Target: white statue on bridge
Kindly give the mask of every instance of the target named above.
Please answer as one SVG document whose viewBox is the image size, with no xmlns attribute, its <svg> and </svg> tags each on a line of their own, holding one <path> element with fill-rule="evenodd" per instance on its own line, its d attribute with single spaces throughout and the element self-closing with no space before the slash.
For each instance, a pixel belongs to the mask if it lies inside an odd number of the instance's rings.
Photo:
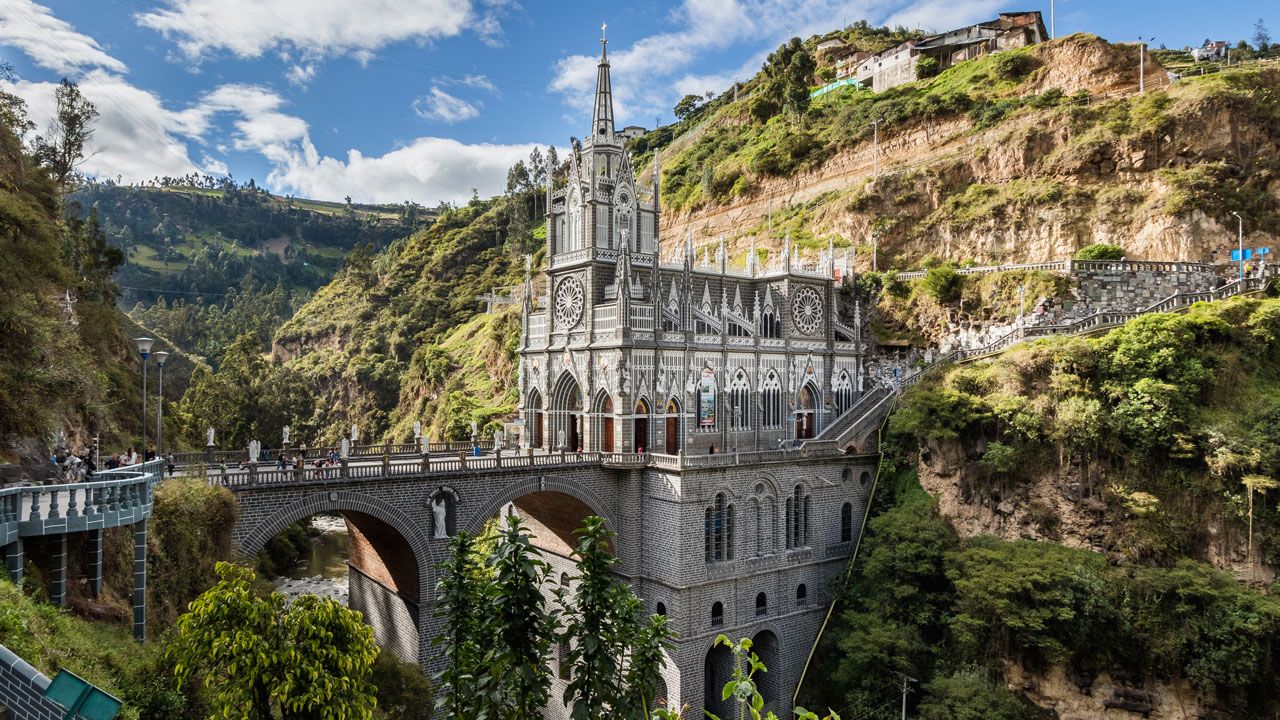
<svg viewBox="0 0 1280 720">
<path fill-rule="evenodd" d="M 351 427 L 350 434 L 350 440 L 352 444 L 358 444 L 358 427 L 354 422 Z"/>
<path fill-rule="evenodd" d="M 415 420 L 413 425 L 413 429 L 414 435 L 415 440 L 420 439 L 422 435 L 422 426 L 420 420 Z"/>
<path fill-rule="evenodd" d="M 256 440 L 250 440 L 248 449 L 249 457 L 249 462 L 253 463 L 259 460 L 261 453 L 261 443 Z"/>
<path fill-rule="evenodd" d="M 345 460 L 349 458 L 351 443 L 350 439 L 344 437 L 341 439 L 340 448 L 340 457 Z"/>
<path fill-rule="evenodd" d="M 448 534 L 447 519 L 448 509 L 446 499 L 442 493 L 431 500 L 431 506 L 433 518 L 433 539 L 446 539 L 450 536 Z"/>
<path fill-rule="evenodd" d="M 282 445 L 287 447 L 290 442 L 291 428 L 288 424 L 282 427 Z"/>
<path fill-rule="evenodd" d="M 206 447 L 214 447 L 215 443 L 215 429 L 212 427 L 208 427 L 206 433 Z"/>
</svg>

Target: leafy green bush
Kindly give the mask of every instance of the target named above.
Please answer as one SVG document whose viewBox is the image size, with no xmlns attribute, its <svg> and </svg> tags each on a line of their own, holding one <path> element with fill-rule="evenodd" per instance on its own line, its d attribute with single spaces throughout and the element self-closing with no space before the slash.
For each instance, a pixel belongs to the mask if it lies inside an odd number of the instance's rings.
<svg viewBox="0 0 1280 720">
<path fill-rule="evenodd" d="M 929 269 L 921 281 L 921 286 L 927 295 L 940 303 L 947 304 L 955 302 L 960 296 L 964 282 L 964 276 L 960 275 L 954 266 L 949 264 L 942 264 Z"/>
<path fill-rule="evenodd" d="M 1074 254 L 1073 258 L 1077 260 L 1088 261 L 1117 261 L 1126 257 L 1126 251 L 1121 247 L 1103 243 L 1095 243 L 1086 246 L 1080 249 Z"/>
<path fill-rule="evenodd" d="M 993 63 L 994 70 L 998 77 L 1005 80 L 1015 80 L 1023 78 L 1036 67 L 1036 60 L 1024 52 L 1012 51 L 1007 51 L 996 54 Z"/>
<path fill-rule="evenodd" d="M 917 61 L 915 71 L 917 79 L 925 79 L 936 76 L 940 71 L 939 61 L 935 58 L 930 56 L 922 56 Z"/>
</svg>

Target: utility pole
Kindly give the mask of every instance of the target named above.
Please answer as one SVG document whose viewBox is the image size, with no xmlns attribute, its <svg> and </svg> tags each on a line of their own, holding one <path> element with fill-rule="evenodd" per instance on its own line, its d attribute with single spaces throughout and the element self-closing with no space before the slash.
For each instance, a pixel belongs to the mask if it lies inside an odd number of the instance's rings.
<svg viewBox="0 0 1280 720">
<path fill-rule="evenodd" d="M 898 673 L 902 678 L 902 697 L 901 716 L 902 720 L 906 720 L 907 714 L 907 696 L 909 692 L 908 682 L 918 682 L 918 680 L 903 673 Z"/>
<path fill-rule="evenodd" d="M 873 179 L 878 179 L 878 125 L 883 121 L 879 117 L 871 121 L 873 127 Z"/>
<path fill-rule="evenodd" d="M 1232 211 L 1232 215 L 1236 217 L 1238 221 L 1238 259 L 1239 277 L 1242 281 L 1244 277 L 1243 234 L 1243 222 L 1242 217 L 1237 211 Z"/>
</svg>

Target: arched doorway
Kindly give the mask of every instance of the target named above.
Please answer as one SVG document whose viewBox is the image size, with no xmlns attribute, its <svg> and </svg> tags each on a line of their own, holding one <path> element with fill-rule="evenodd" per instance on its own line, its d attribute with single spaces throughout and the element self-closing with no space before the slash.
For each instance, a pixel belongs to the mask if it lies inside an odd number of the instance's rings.
<svg viewBox="0 0 1280 720">
<path fill-rule="evenodd" d="M 732 717 L 733 709 L 729 701 L 722 700 L 722 692 L 725 685 L 732 679 L 733 659 L 731 651 L 725 646 L 721 644 L 717 644 L 708 650 L 704 664 L 704 710 L 722 718 Z"/>
<path fill-rule="evenodd" d="M 667 402 L 665 413 L 665 452 L 669 455 L 678 455 L 681 447 L 681 410 L 678 401 L 673 398 Z"/>
<path fill-rule="evenodd" d="M 636 404 L 634 409 L 633 430 L 633 452 L 639 453 L 647 451 L 649 446 L 648 439 L 650 408 L 646 400 L 640 399 Z"/>
<path fill-rule="evenodd" d="M 615 423 L 613 405 L 611 396 L 605 392 L 601 392 L 598 396 L 594 411 L 597 427 L 597 449 L 602 452 L 614 452 L 615 446 L 614 429 Z"/>
<path fill-rule="evenodd" d="M 552 398 L 550 410 L 552 450 L 566 450 L 572 452 L 582 449 L 582 396 L 577 380 L 569 373 L 563 373 L 557 383 Z"/>
<path fill-rule="evenodd" d="M 780 663 L 779 643 L 776 635 L 770 630 L 762 630 L 752 638 L 752 652 L 756 654 L 767 670 L 763 673 L 758 673 L 755 677 L 758 689 L 764 701 L 762 714 L 766 714 L 771 711 L 777 713 L 781 695 L 781 673 L 783 669 Z"/>
<path fill-rule="evenodd" d="M 800 389 L 795 417 L 795 439 L 809 439 L 814 436 L 816 421 L 817 394 L 811 384 L 806 384 Z"/>
<path fill-rule="evenodd" d="M 526 405 L 527 409 L 526 421 L 528 425 L 528 447 L 543 448 L 545 444 L 544 431 L 544 417 L 542 397 L 539 391 L 535 389 L 530 391 Z"/>
</svg>

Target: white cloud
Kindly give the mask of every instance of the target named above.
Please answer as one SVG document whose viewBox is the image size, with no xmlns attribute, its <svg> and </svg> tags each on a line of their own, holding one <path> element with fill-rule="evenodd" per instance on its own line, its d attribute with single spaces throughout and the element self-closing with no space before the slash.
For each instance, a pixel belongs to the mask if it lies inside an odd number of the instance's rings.
<svg viewBox="0 0 1280 720">
<path fill-rule="evenodd" d="M 95 67 L 105 68 L 117 72 L 126 72 L 125 64 L 107 53 L 96 40 L 77 31 L 67 22 L 54 16 L 51 10 L 30 0 L 4 0 L 0 5 L 0 43 L 18 48 L 40 66 L 65 75 L 75 75 L 84 70 Z"/>
<path fill-rule="evenodd" d="M 1005 0 L 686 0 L 672 13 L 673 30 L 642 38 L 628 47 L 610 50 L 616 116 L 624 122 L 648 122 L 656 114 L 669 115 L 674 101 L 687 92 L 724 91 L 736 77 L 744 81 L 757 72 L 766 55 L 789 37 L 825 32 L 864 18 L 876 24 L 921 25 L 948 29 L 993 16 L 997 9 L 1010 3 Z M 550 88 L 562 93 L 578 112 L 590 112 L 599 54 L 566 56 L 556 63 Z M 688 71 L 710 54 L 741 46 L 750 47 L 755 53 L 750 61 L 733 72 L 692 74 Z"/>
<path fill-rule="evenodd" d="M 967 0 L 960 2 L 953 0 L 918 0 L 907 7 L 894 13 L 884 22 L 890 26 L 902 25 L 906 27 L 919 28 L 935 32 L 942 32 L 992 18 L 1004 7 L 1010 4 L 1005 0 Z"/>
<path fill-rule="evenodd" d="M 226 163 L 210 156 L 206 155 L 202 158 L 202 164 L 206 172 L 211 175 L 218 176 L 227 176 L 229 173 L 229 168 Z"/>
<path fill-rule="evenodd" d="M 178 46 L 189 59 L 198 60 L 213 51 L 226 50 L 242 58 L 256 58 L 270 50 L 296 50 L 309 58 L 350 54 L 367 57 L 369 53 L 389 43 L 407 40 L 427 41 L 456 35 L 487 18 L 488 14 L 477 16 L 469 0 L 252 0 L 165 0 L 167 7 L 136 14 L 137 23 L 177 39 Z M 480 29 L 489 35 L 498 31 L 487 25 Z"/>
<path fill-rule="evenodd" d="M 498 145 L 492 144 L 467 145 L 448 138 L 425 137 L 378 157 L 366 156 L 356 149 L 348 150 L 346 161 L 319 155 L 308 140 L 292 148 L 286 162 L 279 163 L 268 177 L 268 186 L 281 193 L 287 192 L 310 198 L 337 200 L 348 194 L 357 202 L 396 202 L 408 199 L 430 204 L 440 200 L 462 203 L 469 199 L 473 187 L 484 197 L 500 193 L 504 188 L 507 169 L 518 160 L 526 158 L 535 146 L 531 144 Z"/>
<path fill-rule="evenodd" d="M 454 123 L 473 118 L 479 116 L 479 109 L 475 104 L 469 103 L 444 91 L 437 87 L 432 87 L 427 95 L 418 98 L 411 104 L 415 113 L 424 119 L 435 120 L 447 123 Z"/>
<path fill-rule="evenodd" d="M 85 97 L 94 103 L 100 113 L 86 159 L 79 170 L 88 174 L 114 178 L 118 176 L 133 180 L 145 180 L 157 175 L 183 175 L 197 170 L 188 155 L 187 143 L 182 139 L 198 140 L 208 129 L 209 115 L 198 108 L 176 111 L 167 107 L 157 95 L 133 86 L 119 76 L 99 70 L 92 70 L 79 79 L 79 86 Z M 54 113 L 54 83 L 19 80 L 14 83 L 4 83 L 3 88 L 25 99 L 38 132 L 47 126 Z"/>
<path fill-rule="evenodd" d="M 476 75 L 466 75 L 458 82 L 464 85 L 496 93 L 497 89 L 493 82 L 485 75 L 480 74 Z"/>
<path fill-rule="evenodd" d="M 298 86 L 305 86 L 311 82 L 316 76 L 317 70 L 314 63 L 308 63 L 304 64 L 291 65 L 285 76 L 289 83 Z"/>
</svg>

